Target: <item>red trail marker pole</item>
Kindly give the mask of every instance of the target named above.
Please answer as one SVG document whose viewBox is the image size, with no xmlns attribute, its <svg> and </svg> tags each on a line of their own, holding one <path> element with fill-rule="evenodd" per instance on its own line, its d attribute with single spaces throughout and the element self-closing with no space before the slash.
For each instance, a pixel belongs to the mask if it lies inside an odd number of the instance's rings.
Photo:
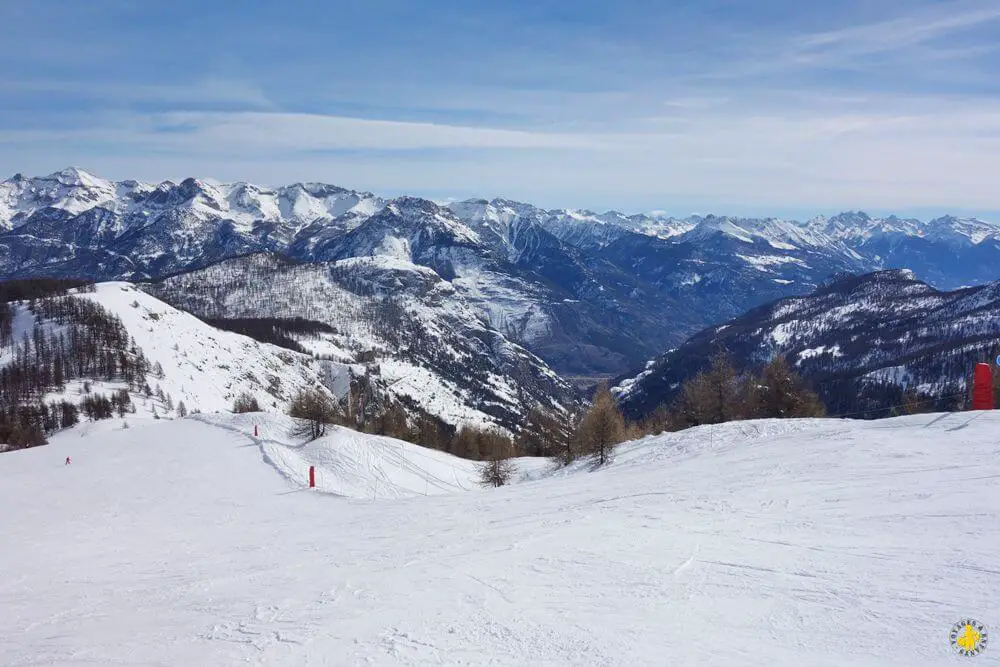
<svg viewBox="0 0 1000 667">
<path fill-rule="evenodd" d="M 310 465 L 309 472 L 309 488 L 315 488 L 315 467 Z"/>
<path fill-rule="evenodd" d="M 254 427 L 254 431 L 253 433 L 254 437 L 258 437 L 258 427 L 255 423 Z"/>
<path fill-rule="evenodd" d="M 986 363 L 980 363 L 975 366 L 973 385 L 972 410 L 993 410 L 995 407 L 994 403 L 992 379 L 992 369 L 990 365 Z"/>
</svg>

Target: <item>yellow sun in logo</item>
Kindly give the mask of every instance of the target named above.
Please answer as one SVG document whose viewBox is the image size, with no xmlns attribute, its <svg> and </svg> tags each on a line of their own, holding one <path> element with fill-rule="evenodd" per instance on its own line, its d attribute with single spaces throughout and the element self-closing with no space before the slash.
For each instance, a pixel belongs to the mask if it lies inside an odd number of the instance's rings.
<svg viewBox="0 0 1000 667">
<path fill-rule="evenodd" d="M 949 637 L 952 647 L 960 654 L 966 656 L 974 656 L 984 651 L 988 641 L 988 635 L 986 627 L 974 619 L 963 619 L 953 626 Z"/>
</svg>

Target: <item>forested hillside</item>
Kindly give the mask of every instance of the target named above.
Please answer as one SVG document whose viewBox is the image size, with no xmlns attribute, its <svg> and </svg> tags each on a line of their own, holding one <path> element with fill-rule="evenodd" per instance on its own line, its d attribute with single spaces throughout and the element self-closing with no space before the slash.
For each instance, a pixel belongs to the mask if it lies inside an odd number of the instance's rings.
<svg viewBox="0 0 1000 667">
<path fill-rule="evenodd" d="M 77 423 L 81 413 L 92 420 L 125 415 L 131 408 L 129 390 L 152 392 L 145 378 L 151 370 L 150 364 L 119 318 L 97 303 L 81 296 L 95 288 L 56 281 L 37 283 L 5 283 L 0 290 L 1 295 L 17 299 L 0 303 L 0 442 L 14 449 L 44 444 L 47 434 Z M 89 393 L 89 383 L 82 384 L 83 394 L 78 399 L 63 395 L 68 384 L 80 379 L 120 381 L 125 387 L 109 395 Z"/>
</svg>

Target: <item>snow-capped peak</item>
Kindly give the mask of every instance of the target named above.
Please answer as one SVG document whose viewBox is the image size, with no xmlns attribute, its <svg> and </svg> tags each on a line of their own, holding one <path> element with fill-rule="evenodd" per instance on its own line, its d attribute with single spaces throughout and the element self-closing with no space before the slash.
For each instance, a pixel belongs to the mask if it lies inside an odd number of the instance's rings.
<svg viewBox="0 0 1000 667">
<path fill-rule="evenodd" d="M 725 235 L 749 244 L 753 243 L 752 235 L 745 229 L 736 224 L 735 220 L 729 217 L 709 215 L 705 217 L 690 231 L 683 236 L 684 241 L 702 241 L 716 235 Z"/>
<path fill-rule="evenodd" d="M 96 176 L 78 167 L 71 166 L 51 174 L 44 178 L 48 180 L 53 180 L 57 181 L 63 185 L 72 187 L 95 188 L 105 188 L 109 186 L 111 182 Z"/>
<path fill-rule="evenodd" d="M 919 220 L 905 219 L 893 215 L 886 218 L 878 218 L 861 211 L 844 212 L 828 218 L 821 216 L 811 220 L 805 225 L 811 229 L 823 233 L 832 238 L 845 241 L 863 241 L 878 235 L 902 234 L 908 236 L 922 236 L 922 224 Z"/>
<path fill-rule="evenodd" d="M 930 221 L 925 226 L 926 237 L 946 241 L 964 243 L 969 243 L 977 245 L 988 239 L 1000 240 L 1000 225 L 975 218 L 961 218 L 954 216 L 943 216 Z"/>
<path fill-rule="evenodd" d="M 386 212 L 407 223 L 407 226 L 423 228 L 429 231 L 440 231 L 453 237 L 455 241 L 473 243 L 480 241 L 479 235 L 472 229 L 458 219 L 450 209 L 441 207 L 429 200 L 408 196 L 393 199 L 386 207 Z"/>
</svg>

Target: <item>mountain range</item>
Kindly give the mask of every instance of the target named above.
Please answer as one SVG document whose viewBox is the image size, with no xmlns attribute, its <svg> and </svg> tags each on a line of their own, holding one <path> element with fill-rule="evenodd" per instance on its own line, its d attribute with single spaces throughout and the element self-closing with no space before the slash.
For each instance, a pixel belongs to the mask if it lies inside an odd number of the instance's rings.
<svg viewBox="0 0 1000 667">
<path fill-rule="evenodd" d="M 904 404 L 903 390 L 915 391 L 925 401 L 924 408 L 950 409 L 964 405 L 972 369 L 977 362 L 993 362 L 1000 353 L 1000 281 L 944 293 L 917 279 L 911 270 L 890 270 L 859 276 L 837 276 L 808 296 L 787 298 L 755 309 L 723 325 L 708 328 L 650 362 L 639 375 L 621 379 L 614 391 L 625 414 L 638 419 L 676 398 L 683 382 L 708 366 L 713 355 L 724 352 L 738 369 L 750 369 L 781 355 L 813 386 L 834 416 L 888 416 L 887 406 Z"/>
<path fill-rule="evenodd" d="M 945 217 L 927 222 L 898 217 L 874 218 L 858 211 L 804 221 L 708 216 L 677 218 L 654 214 L 597 213 L 568 209 L 551 210 L 502 199 L 472 200 L 443 204 L 410 196 L 391 199 L 320 183 L 300 183 L 274 188 L 246 183 L 221 184 L 193 178 L 156 184 L 102 179 L 76 167 L 40 177 L 17 175 L 0 183 L 0 278 L 73 277 L 94 280 L 157 280 L 255 254 L 317 266 L 320 273 L 340 262 L 380 256 L 384 261 L 364 261 L 366 279 L 387 286 L 399 278 L 400 266 L 446 285 L 449 299 L 484 328 L 527 350 L 564 377 L 613 376 L 635 368 L 707 326 L 726 321 L 773 299 L 811 293 L 832 275 L 904 267 L 940 290 L 1000 279 L 1000 226 L 977 219 Z M 259 281 L 285 280 L 277 267 L 271 277 L 257 273 Z M 432 289 L 408 300 L 440 297 L 440 290 Z"/>
</svg>

